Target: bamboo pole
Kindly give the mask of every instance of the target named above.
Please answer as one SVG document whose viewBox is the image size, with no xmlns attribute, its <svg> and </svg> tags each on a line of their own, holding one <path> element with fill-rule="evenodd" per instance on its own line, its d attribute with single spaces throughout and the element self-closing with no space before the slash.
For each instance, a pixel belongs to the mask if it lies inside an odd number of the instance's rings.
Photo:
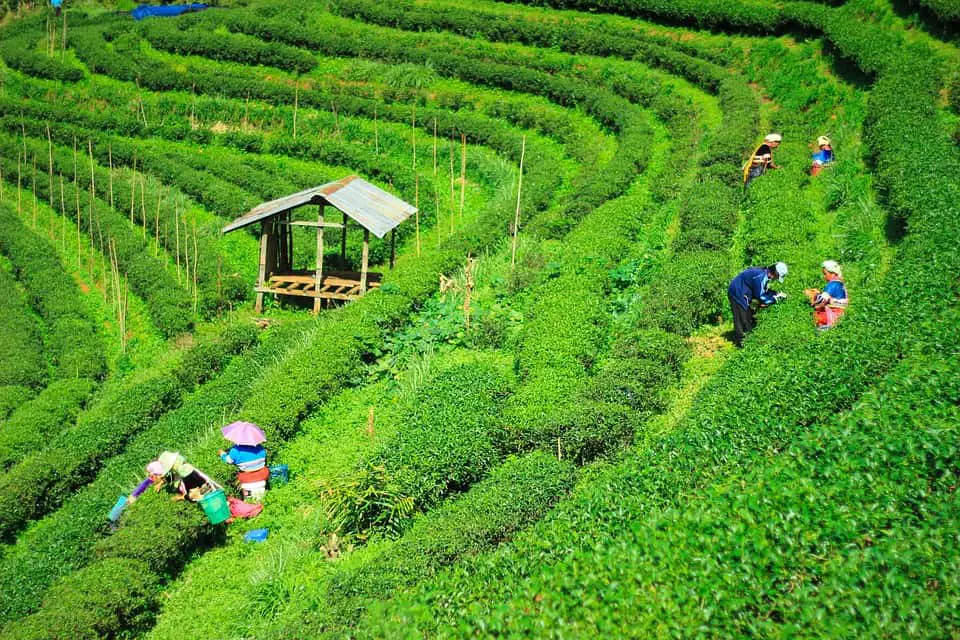
<svg viewBox="0 0 960 640">
<path fill-rule="evenodd" d="M 335 134 L 338 140 L 342 138 L 340 126 L 338 109 L 335 101 L 331 99 L 331 105 L 332 111 L 334 115 L 335 121 Z"/>
<path fill-rule="evenodd" d="M 299 86 L 299 76 L 296 80 L 295 89 L 295 100 L 293 118 L 293 131 L 292 135 L 295 140 L 297 136 L 297 126 L 298 108 Z"/>
<path fill-rule="evenodd" d="M 435 217 L 436 221 L 435 226 L 437 233 L 436 232 L 437 242 L 437 246 L 439 249 L 441 243 L 442 224 L 440 222 L 441 215 L 439 195 L 439 178 L 436 174 L 433 181 L 434 192 Z"/>
<path fill-rule="evenodd" d="M 134 151 L 131 178 L 131 193 L 130 216 L 130 221 L 131 225 L 135 224 L 134 221 L 135 201 L 136 191 L 136 170 L 137 158 L 136 151 Z"/>
<path fill-rule="evenodd" d="M 0 202 L 2 202 L 4 197 L 4 185 L 2 168 L 2 164 L 0 164 Z"/>
<path fill-rule="evenodd" d="M 65 52 L 67 40 L 67 11 L 63 9 L 62 13 L 63 19 L 63 33 L 61 47 L 61 62 L 65 61 Z"/>
<path fill-rule="evenodd" d="M 199 257 L 198 240 L 196 224 L 196 220 L 193 220 L 193 245 L 194 251 L 193 274 L 193 281 L 194 303 L 193 311 L 196 314 L 198 310 L 198 269 Z"/>
<path fill-rule="evenodd" d="M 175 201 L 175 222 L 176 248 L 176 260 L 178 283 L 181 283 L 180 270 L 181 263 L 180 258 L 180 244 L 179 221 L 179 201 Z"/>
<path fill-rule="evenodd" d="M 109 197 L 110 207 L 113 211 L 115 209 L 114 202 L 113 175 L 112 152 L 112 144 L 108 144 L 108 152 L 109 174 Z"/>
<path fill-rule="evenodd" d="M 162 192 L 158 190 L 157 205 L 155 215 L 155 255 L 159 256 L 160 245 L 159 236 L 159 224 L 161 204 Z"/>
<path fill-rule="evenodd" d="M 64 182 L 62 171 L 59 172 L 60 186 L 61 233 L 61 241 L 62 251 L 65 252 L 66 246 L 66 224 Z"/>
<path fill-rule="evenodd" d="M 145 178 L 141 174 L 140 179 L 140 193 L 141 215 L 141 224 L 142 236 L 145 240 L 146 234 L 146 229 L 147 221 L 146 216 L 147 214 L 145 206 Z"/>
<path fill-rule="evenodd" d="M 454 234 L 454 222 L 455 218 L 454 213 L 456 209 L 455 194 L 454 161 L 455 144 L 452 132 L 449 139 L 449 173 L 450 195 L 450 234 Z"/>
<path fill-rule="evenodd" d="M 82 270 L 81 247 L 81 224 L 82 214 L 80 204 L 78 177 L 76 174 L 76 167 L 75 165 L 74 187 L 76 212 L 77 232 L 77 248 L 78 272 Z"/>
<path fill-rule="evenodd" d="M 372 442 L 375 438 L 375 410 L 374 406 L 370 406 L 369 409 L 366 429 L 367 435 Z"/>
<path fill-rule="evenodd" d="M 513 229 L 512 249 L 511 266 L 511 270 L 515 267 L 518 233 L 520 223 L 521 207 L 521 197 L 523 170 L 523 165 L 525 153 L 525 134 L 522 138 L 522 145 L 520 162 L 519 167 L 517 200 Z"/>
<path fill-rule="evenodd" d="M 18 217 L 22 216 L 22 178 L 21 155 L 18 151 L 18 156 L 17 160 L 18 164 L 17 171 L 17 209 Z"/>
<path fill-rule="evenodd" d="M 55 204 L 53 184 L 53 168 L 52 145 L 52 139 L 48 121 L 46 124 L 46 129 L 48 141 L 48 174 L 49 196 L 51 208 L 55 208 Z"/>
<path fill-rule="evenodd" d="M 31 182 L 32 198 L 32 223 L 35 230 L 37 229 L 38 219 L 38 203 L 36 189 L 36 155 L 33 153 L 32 160 L 32 165 L 33 165 Z"/>
<path fill-rule="evenodd" d="M 375 146 L 375 155 L 378 156 L 380 155 L 379 145 L 378 128 L 378 120 L 377 107 L 375 104 L 374 109 L 374 124 Z"/>
<path fill-rule="evenodd" d="M 90 138 L 88 138 L 88 146 L 90 166 L 91 181 L 90 186 L 89 216 L 88 225 L 88 230 L 91 242 L 91 245 L 93 242 L 93 226 L 94 210 L 95 188 L 94 165 L 92 150 L 92 142 Z"/>
<path fill-rule="evenodd" d="M 188 224 L 184 217 L 182 219 L 184 230 L 184 255 L 185 275 L 187 279 L 187 286 L 189 291 L 190 271 L 190 260 L 188 236 Z"/>
<path fill-rule="evenodd" d="M 465 133 L 461 135 L 461 160 L 460 183 L 459 219 L 462 223 L 465 198 L 466 164 L 467 155 L 466 142 L 466 138 Z"/>
<path fill-rule="evenodd" d="M 465 295 L 463 307 L 465 322 L 465 330 L 469 332 L 470 328 L 471 312 L 471 303 L 472 293 L 475 283 L 473 273 L 474 260 L 468 252 L 465 268 Z"/>
<path fill-rule="evenodd" d="M 415 181 L 415 240 L 416 252 L 417 258 L 421 256 L 420 220 L 419 207 L 419 177 L 417 169 L 416 146 L 416 108 L 415 104 L 412 108 L 411 130 L 412 136 L 412 165 Z"/>
</svg>

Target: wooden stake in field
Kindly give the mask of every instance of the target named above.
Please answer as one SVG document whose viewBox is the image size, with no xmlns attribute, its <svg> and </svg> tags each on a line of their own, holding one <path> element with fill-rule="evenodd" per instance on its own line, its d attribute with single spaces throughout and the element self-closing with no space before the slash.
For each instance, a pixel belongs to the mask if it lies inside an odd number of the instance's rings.
<svg viewBox="0 0 960 640">
<path fill-rule="evenodd" d="M 198 310 L 198 269 L 199 257 L 198 240 L 196 224 L 196 219 L 193 222 L 193 245 L 194 251 L 193 274 L 194 305 L 193 308 L 195 314 Z"/>
<path fill-rule="evenodd" d="M 295 100 L 293 118 L 293 129 L 292 136 L 295 140 L 297 136 L 297 127 L 298 107 L 299 85 L 299 79 L 297 77 L 295 87 Z"/>
<path fill-rule="evenodd" d="M 2 167 L 2 163 L 0 163 L 0 202 L 4 201 L 3 200 L 4 194 L 4 185 Z"/>
<path fill-rule="evenodd" d="M 175 201 L 175 220 L 176 250 L 176 260 L 178 283 L 181 283 L 180 272 L 180 244 L 179 221 L 179 201 Z"/>
<path fill-rule="evenodd" d="M 375 146 L 375 154 L 378 158 L 380 154 L 379 148 L 378 127 L 377 106 L 375 104 L 374 109 L 374 124 Z"/>
<path fill-rule="evenodd" d="M 55 208 L 54 192 L 53 185 L 53 168 L 52 145 L 52 140 L 50 130 L 49 123 L 46 123 L 46 129 L 48 140 L 48 174 L 49 196 L 50 204 L 51 208 Z"/>
<path fill-rule="evenodd" d="M 373 405 L 369 407 L 366 429 L 367 435 L 372 442 L 375 438 L 375 409 Z"/>
<path fill-rule="evenodd" d="M 111 237 L 109 245 L 109 249 L 111 270 L 111 288 L 113 292 L 113 302 L 118 324 L 121 352 L 125 352 L 126 340 L 126 318 L 128 299 L 125 283 L 120 273 L 115 241 Z"/>
<path fill-rule="evenodd" d="M 467 152 L 466 147 L 466 138 L 465 134 L 461 134 L 461 161 L 460 184 L 459 218 L 462 224 L 465 197 L 466 165 Z"/>
<path fill-rule="evenodd" d="M 433 175 L 435 180 L 438 172 L 437 155 L 437 120 L 438 119 L 434 118 L 433 125 Z"/>
<path fill-rule="evenodd" d="M 21 166 L 22 162 L 20 153 L 18 151 L 17 166 L 17 209 L 18 217 L 22 215 L 22 168 Z"/>
<path fill-rule="evenodd" d="M 159 256 L 160 243 L 159 240 L 159 223 L 161 204 L 162 192 L 158 191 L 157 205 L 156 209 L 155 218 L 155 255 Z"/>
<path fill-rule="evenodd" d="M 136 80 L 136 85 L 138 89 L 137 99 L 138 101 L 138 114 L 142 117 L 144 124 L 144 128 L 148 127 L 145 111 L 142 99 L 141 86 L 140 88 L 139 76 Z"/>
<path fill-rule="evenodd" d="M 33 199 L 32 200 L 32 220 L 33 228 L 36 229 L 38 222 L 37 220 L 38 216 L 38 203 L 36 189 L 36 156 L 35 153 L 32 157 L 32 163 L 33 167 L 32 174 L 31 187 Z"/>
<path fill-rule="evenodd" d="M 342 138 L 338 111 L 337 106 L 335 101 L 331 100 L 331 107 L 335 120 L 335 134 L 338 140 Z"/>
<path fill-rule="evenodd" d="M 473 274 L 474 260 L 468 252 L 465 268 L 465 295 L 463 307 L 465 322 L 465 330 L 470 331 L 471 309 L 470 305 L 471 301 L 472 293 L 475 283 Z"/>
<path fill-rule="evenodd" d="M 63 24 L 62 28 L 63 30 L 61 48 L 61 62 L 65 61 L 65 52 L 67 40 L 67 11 L 62 11 L 63 20 Z"/>
<path fill-rule="evenodd" d="M 59 172 L 60 184 L 61 223 L 61 229 L 62 251 L 65 252 L 66 246 L 66 225 L 64 181 L 62 172 Z"/>
<path fill-rule="evenodd" d="M 437 232 L 437 247 L 439 248 L 441 244 L 441 235 L 443 226 L 440 221 L 441 217 L 439 194 L 439 176 L 435 175 L 433 180 L 434 190 L 435 220 L 436 219 L 435 227 Z"/>
<path fill-rule="evenodd" d="M 108 144 L 109 187 L 109 197 L 110 207 L 113 211 L 115 209 L 114 202 L 113 177 L 112 150 L 112 144 Z"/>
<path fill-rule="evenodd" d="M 136 190 L 136 171 L 137 157 L 135 150 L 132 164 L 131 183 L 130 187 L 131 191 L 130 220 L 132 226 L 134 223 L 135 200 Z"/>
<path fill-rule="evenodd" d="M 417 169 L 416 146 L 416 106 L 414 105 L 412 109 L 411 131 L 412 133 L 412 165 L 415 181 L 415 237 L 416 255 L 420 258 L 421 252 L 419 202 L 419 178 Z"/>
<path fill-rule="evenodd" d="M 513 228 L 512 251 L 511 264 L 511 270 L 515 267 L 518 233 L 520 223 L 521 207 L 521 197 L 523 170 L 523 165 L 525 153 L 525 134 L 522 138 L 522 145 L 520 162 L 519 167 L 517 200 L 515 216 Z"/>
<path fill-rule="evenodd" d="M 189 276 L 190 272 L 190 263 L 189 244 L 188 240 L 189 236 L 188 231 L 188 224 L 185 218 L 183 218 L 184 236 L 184 256 L 185 274 L 187 277 L 187 286 L 189 291 L 189 284 L 190 280 Z"/>
<path fill-rule="evenodd" d="M 450 234 L 454 234 L 454 213 L 456 209 L 455 196 L 454 158 L 455 147 L 453 134 L 451 133 L 449 140 L 449 173 L 450 195 Z"/>
<path fill-rule="evenodd" d="M 88 146 L 90 166 L 90 174 L 91 178 L 90 187 L 89 217 L 88 226 L 88 231 L 90 236 L 91 244 L 93 244 L 93 226 L 94 210 L 95 188 L 94 165 L 92 150 L 92 142 L 88 137 Z"/>
<path fill-rule="evenodd" d="M 146 234 L 146 227 L 147 223 L 146 216 L 147 215 L 145 205 L 145 180 L 144 176 L 140 176 L 140 193 L 141 215 L 141 220 L 142 236 L 145 240 Z"/>
</svg>

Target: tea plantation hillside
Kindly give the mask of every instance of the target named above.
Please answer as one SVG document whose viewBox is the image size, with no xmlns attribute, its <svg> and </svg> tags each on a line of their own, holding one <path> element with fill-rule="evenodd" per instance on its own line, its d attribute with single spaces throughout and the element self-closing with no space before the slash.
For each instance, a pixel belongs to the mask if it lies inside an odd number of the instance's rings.
<svg viewBox="0 0 960 640">
<path fill-rule="evenodd" d="M 124 3 L 68 2 L 63 13 L 6 0 L 0 34 L 0 355 L 0 638 L 173 638 L 721 637 L 954 637 L 960 634 L 960 150 L 960 15 L 947 0 L 674 0 L 431 0 L 223 1 L 207 10 L 134 21 Z M 310 310 L 268 295 L 262 314 L 253 309 L 261 254 L 259 224 L 224 235 L 223 227 L 257 205 L 352 174 L 417 206 L 390 241 L 324 230 L 325 266 L 357 272 L 367 258 L 383 283 L 354 302 Z M 269 464 L 289 467 L 289 482 L 272 482 L 258 517 L 213 526 L 198 505 L 149 490 L 111 524 L 110 508 L 144 478 L 144 466 L 164 450 L 177 451 L 235 495 L 234 473 L 219 457 L 223 424 L 251 421 L 266 431 Z M 735 349 L 726 286 L 746 266 L 789 265 L 782 302 L 759 311 L 757 328 Z M 823 287 L 822 261 L 840 262 L 851 304 L 834 328 L 818 332 L 803 290 Z M 294 213 L 292 266 L 313 272 L 318 242 L 310 206 Z M 771 131 L 783 135 L 771 169 L 743 189 L 743 164 Z M 810 155 L 819 136 L 830 136 L 837 160 L 810 176 Z M 270 532 L 262 543 L 244 539 L 255 528 Z"/>
</svg>

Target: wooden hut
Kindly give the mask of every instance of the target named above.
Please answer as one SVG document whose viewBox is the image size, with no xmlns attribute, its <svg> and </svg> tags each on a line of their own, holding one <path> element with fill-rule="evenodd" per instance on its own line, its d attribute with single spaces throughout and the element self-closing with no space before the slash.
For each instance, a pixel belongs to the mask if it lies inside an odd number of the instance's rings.
<svg viewBox="0 0 960 640">
<path fill-rule="evenodd" d="M 379 238 L 391 233 L 390 267 L 392 268 L 395 254 L 395 228 L 417 210 L 411 205 L 356 176 L 345 178 L 259 205 L 223 228 L 224 234 L 261 222 L 259 271 L 256 286 L 256 311 L 262 312 L 264 293 L 313 298 L 313 312 L 320 310 L 322 300 L 353 300 L 365 294 L 367 290 L 380 286 L 381 274 L 368 272 L 369 236 L 371 232 Z M 350 219 L 363 229 L 362 269 L 358 272 L 324 270 L 324 229 L 340 229 L 340 255 L 345 262 L 347 232 Z M 316 227 L 316 269 L 298 270 L 293 268 L 293 227 Z M 316 220 L 293 219 L 292 211 L 307 205 L 318 205 Z M 324 213 L 328 205 L 342 213 L 342 221 L 327 220 Z"/>
</svg>

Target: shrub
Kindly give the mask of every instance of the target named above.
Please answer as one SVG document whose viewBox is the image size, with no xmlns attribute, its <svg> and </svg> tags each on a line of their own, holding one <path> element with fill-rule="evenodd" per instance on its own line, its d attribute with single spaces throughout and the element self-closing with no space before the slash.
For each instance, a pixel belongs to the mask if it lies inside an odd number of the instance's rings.
<svg viewBox="0 0 960 640">
<path fill-rule="evenodd" d="M 25 456 L 41 448 L 61 432 L 73 425 L 79 412 L 85 405 L 96 384 L 88 379 L 81 379 L 54 381 L 35 398 L 22 404 L 8 419 L 0 431 L 0 467 L 9 468 Z"/>
<path fill-rule="evenodd" d="M 90 481 L 97 473 L 106 459 L 122 450 L 130 438 L 154 422 L 159 416 L 180 404 L 183 394 L 209 374 L 190 361 L 192 357 L 187 358 L 188 372 L 156 373 L 144 380 L 130 383 L 114 389 L 80 417 L 75 428 L 65 431 L 49 441 L 43 449 L 25 458 L 0 478 L 0 537 L 8 539 L 28 521 L 41 516 L 60 505 L 79 487 Z M 250 344 L 249 330 L 229 333 L 227 339 L 217 343 L 217 357 L 212 358 L 206 353 L 202 359 L 210 367 L 221 367 L 237 350 L 246 348 Z"/>
<path fill-rule="evenodd" d="M 15 273 L 29 293 L 31 305 L 44 320 L 47 327 L 44 343 L 53 367 L 54 378 L 101 378 L 107 373 L 103 342 L 95 327 L 93 320 L 83 312 L 79 289 L 60 263 L 55 250 L 50 243 L 28 229 L 17 217 L 11 206 L 0 203 L 0 249 L 10 258 Z"/>
<path fill-rule="evenodd" d="M 126 559 L 113 559 L 76 572 L 48 593 L 40 612 L 25 619 L 18 628 L 16 637 L 25 640 L 31 639 L 94 640 L 109 637 L 119 637 L 129 630 L 141 628 L 152 618 L 153 608 L 151 596 L 157 588 L 158 580 L 143 561 Z"/>
<path fill-rule="evenodd" d="M 36 388 L 41 387 L 47 378 L 46 366 L 35 319 L 29 314 L 13 279 L 7 270 L 0 265 L 0 299 L 7 301 L 6 313 L 0 314 L 0 385 L 9 385 Z"/>
<path fill-rule="evenodd" d="M 18 407 L 29 400 L 33 396 L 34 392 L 26 387 L 13 385 L 0 386 L 0 420 L 5 420 Z"/>
<path fill-rule="evenodd" d="M 461 558 L 491 549 L 508 540 L 526 525 L 537 520 L 571 487 L 574 476 L 572 466 L 558 461 L 549 454 L 537 452 L 516 458 L 509 458 L 463 495 L 443 504 L 415 522 L 406 535 L 381 552 L 369 554 L 359 566 L 335 571 L 328 580 L 319 615 L 313 614 L 305 622 L 309 627 L 329 633 L 346 633 L 362 619 L 369 602 L 386 599 L 402 589 L 418 583 Z"/>
</svg>

